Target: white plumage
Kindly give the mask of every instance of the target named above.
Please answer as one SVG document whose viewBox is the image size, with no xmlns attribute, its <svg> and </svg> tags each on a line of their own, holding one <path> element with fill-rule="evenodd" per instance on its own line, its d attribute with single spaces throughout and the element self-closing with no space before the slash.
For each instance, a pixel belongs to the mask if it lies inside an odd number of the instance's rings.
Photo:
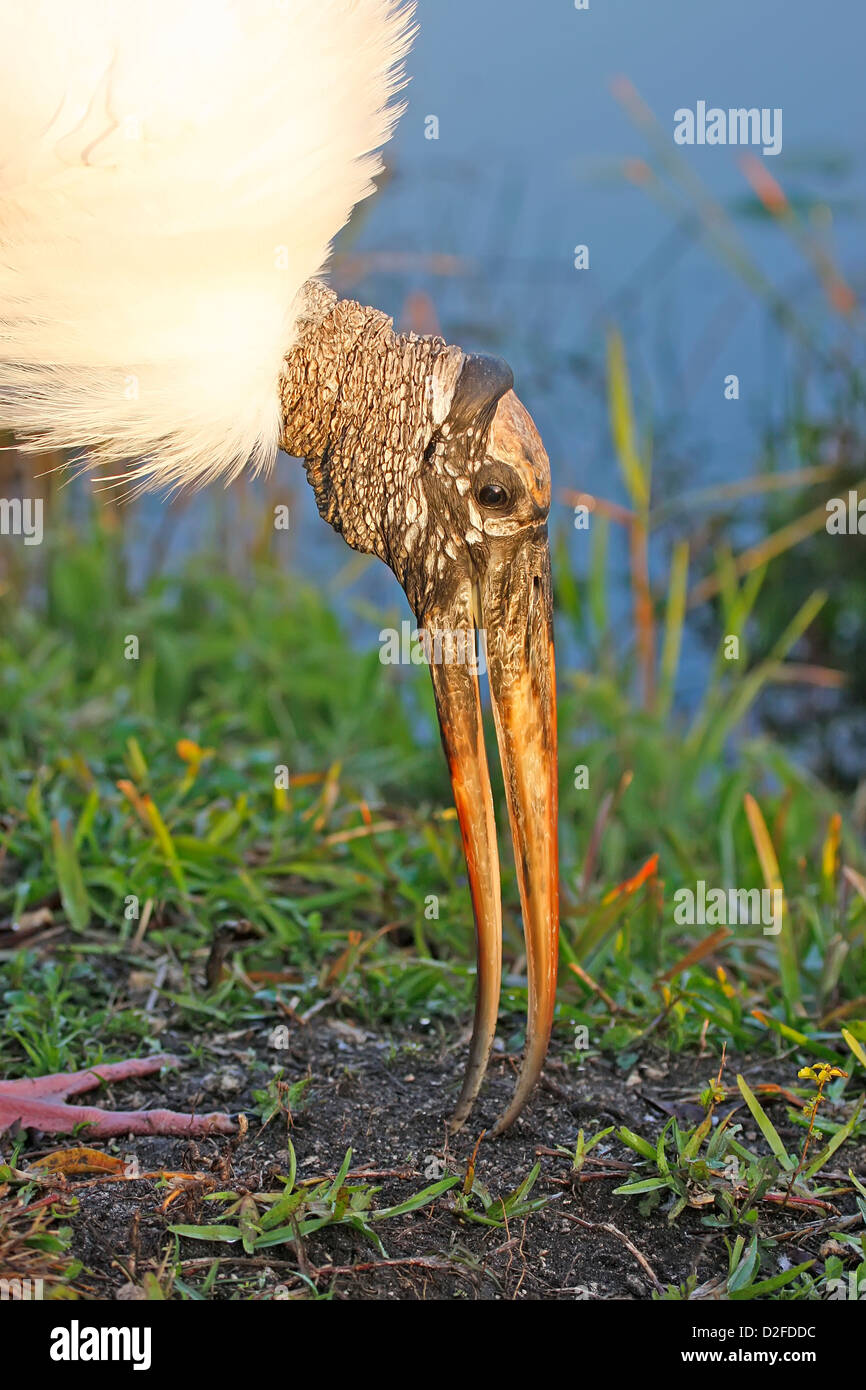
<svg viewBox="0 0 866 1390">
<path fill-rule="evenodd" d="M 278 384 L 282 360 L 292 343 L 295 298 L 304 280 L 322 270 L 333 237 L 367 193 L 398 111 L 391 104 L 410 37 L 408 12 L 394 0 L 145 0 L 2 0 L 0 26 L 0 425 L 36 447 L 84 447 L 91 462 L 134 461 L 126 475 L 145 485 L 174 487 L 234 476 L 247 465 L 266 467 L 275 455 L 280 433 Z"/>
</svg>

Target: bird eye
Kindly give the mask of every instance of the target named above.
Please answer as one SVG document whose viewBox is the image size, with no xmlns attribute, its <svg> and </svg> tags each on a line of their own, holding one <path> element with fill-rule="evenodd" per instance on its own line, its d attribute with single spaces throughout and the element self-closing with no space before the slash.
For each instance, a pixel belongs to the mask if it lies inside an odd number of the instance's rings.
<svg viewBox="0 0 866 1390">
<path fill-rule="evenodd" d="M 490 508 L 502 508 L 508 501 L 508 494 L 506 488 L 496 483 L 486 483 L 478 491 L 478 500 L 484 506 Z"/>
</svg>

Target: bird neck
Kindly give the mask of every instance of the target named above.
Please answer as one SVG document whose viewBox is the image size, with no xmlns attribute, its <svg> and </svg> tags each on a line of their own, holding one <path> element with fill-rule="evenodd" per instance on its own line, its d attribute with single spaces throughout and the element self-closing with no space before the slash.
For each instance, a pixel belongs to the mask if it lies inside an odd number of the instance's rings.
<svg viewBox="0 0 866 1390">
<path fill-rule="evenodd" d="M 383 313 L 350 300 L 341 300 L 317 280 L 305 284 L 296 344 L 285 359 L 280 389 L 284 426 L 282 449 L 303 461 L 321 514 L 356 550 L 379 555 L 405 584 L 408 558 L 406 508 L 415 474 L 424 466 L 425 453 L 437 427 L 437 397 L 458 374 L 464 355 L 440 338 L 395 333 L 392 320 Z"/>
</svg>

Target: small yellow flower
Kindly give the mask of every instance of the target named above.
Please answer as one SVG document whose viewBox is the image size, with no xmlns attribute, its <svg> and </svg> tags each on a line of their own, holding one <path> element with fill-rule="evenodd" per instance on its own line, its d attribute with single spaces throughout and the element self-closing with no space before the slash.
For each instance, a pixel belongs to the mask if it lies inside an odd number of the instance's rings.
<svg viewBox="0 0 866 1390">
<path fill-rule="evenodd" d="M 196 778 L 202 763 L 213 755 L 215 749 L 209 748 L 202 748 L 192 739 L 182 738 L 177 741 L 175 746 L 177 754 L 188 767 L 186 781 L 187 785 Z"/>
<path fill-rule="evenodd" d="M 840 1068 L 832 1066 L 825 1062 L 816 1065 L 803 1067 L 798 1072 L 798 1078 L 813 1080 L 822 1089 L 830 1080 L 839 1077 L 847 1077 L 848 1073 Z"/>
</svg>

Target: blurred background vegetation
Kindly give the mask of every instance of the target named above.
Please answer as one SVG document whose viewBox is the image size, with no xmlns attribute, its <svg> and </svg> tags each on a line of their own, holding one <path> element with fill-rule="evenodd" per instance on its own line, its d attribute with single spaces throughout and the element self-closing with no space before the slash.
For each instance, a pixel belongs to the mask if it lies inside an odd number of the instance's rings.
<svg viewBox="0 0 866 1390">
<path fill-rule="evenodd" d="M 273 476 L 192 498 L 124 503 L 53 471 L 61 459 L 28 460 L 9 447 L 2 457 L 4 495 L 42 495 L 46 511 L 45 544 L 30 549 L 7 537 L 0 547 L 0 984 L 6 1012 L 0 1062 L 7 1072 L 83 1065 L 161 1031 L 160 999 L 175 1021 L 271 1020 L 323 1009 L 425 1031 L 465 1021 L 472 990 L 473 931 L 460 847 L 425 671 L 379 664 L 377 632 L 407 615 L 385 569 L 351 553 L 316 519 L 300 468 L 282 459 Z M 866 739 L 864 537 L 826 534 L 826 500 L 866 486 L 861 264 L 840 265 L 826 231 L 826 197 L 811 196 L 805 172 L 791 191 L 754 159 L 741 161 L 742 194 L 721 202 L 708 193 L 629 82 L 614 88 L 643 152 L 617 166 L 621 186 L 653 201 L 787 346 L 784 412 L 750 420 L 751 455 L 722 479 L 707 472 L 671 419 L 655 420 L 652 379 L 629 340 L 630 305 L 605 316 L 592 350 L 560 353 L 553 371 L 532 328 L 517 353 L 532 361 L 521 393 L 541 420 L 563 394 L 597 396 L 606 420 L 596 472 L 589 479 L 552 445 L 557 494 L 551 522 L 559 647 L 563 968 L 557 1030 L 568 1047 L 578 1023 L 628 1067 L 640 1043 L 782 1048 L 842 1060 L 841 1026 L 866 1043 Z M 340 291 L 395 307 L 402 327 L 438 330 L 445 285 L 478 310 L 473 333 L 480 347 L 514 346 L 515 330 L 482 304 L 482 285 L 444 252 L 407 257 L 369 248 L 370 227 L 360 217 L 341 241 L 333 276 Z M 783 932 L 677 926 L 673 893 L 702 879 L 714 887 L 785 887 Z M 740 231 L 750 220 L 799 257 L 811 293 L 792 299 L 753 260 Z M 521 1042 L 524 966 L 516 888 L 506 859 L 506 1013 L 511 1045 Z M 204 980 L 219 936 L 229 942 L 222 970 Z M 274 531 L 273 507 L 290 502 L 292 530 Z M 289 791 L 273 788 L 276 765 L 290 768 Z M 127 636 L 138 637 L 139 659 L 124 659 Z M 739 658 L 725 656 L 729 637 L 739 638 Z"/>
</svg>

